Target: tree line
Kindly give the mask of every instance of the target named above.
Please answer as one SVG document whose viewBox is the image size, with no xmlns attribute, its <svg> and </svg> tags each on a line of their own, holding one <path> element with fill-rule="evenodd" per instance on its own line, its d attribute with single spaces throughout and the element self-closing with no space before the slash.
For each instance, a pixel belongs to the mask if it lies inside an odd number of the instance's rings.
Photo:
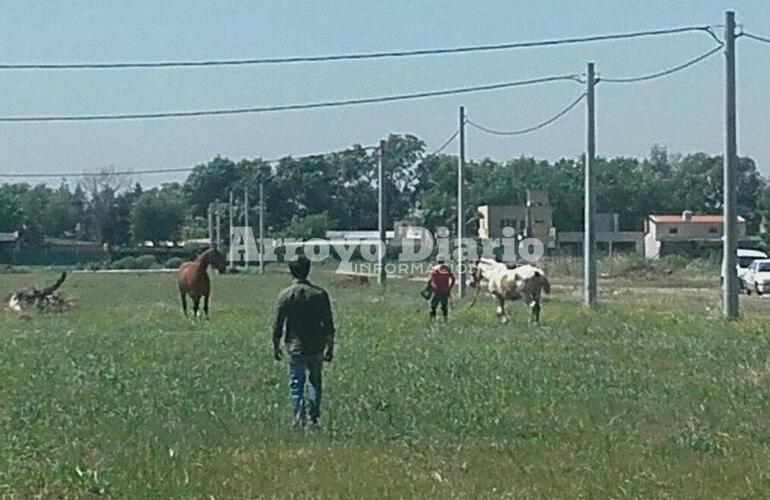
<svg viewBox="0 0 770 500">
<path fill-rule="evenodd" d="M 273 164 L 260 159 L 233 160 L 220 156 L 194 167 L 183 183 L 170 183 L 147 189 L 125 177 L 106 172 L 71 185 L 63 181 L 58 187 L 21 183 L 0 185 L 0 231 L 20 231 L 24 242 L 35 244 L 47 237 L 74 238 L 125 246 L 146 241 L 175 241 L 189 237 L 206 236 L 208 204 L 228 200 L 230 191 L 236 193 L 235 219 L 243 220 L 243 191 L 247 191 L 252 201 L 251 221 L 255 221 L 260 182 L 264 187 L 266 224 L 271 235 L 311 238 L 323 235 L 326 229 L 371 229 L 377 227 L 377 181 L 378 153 L 356 145 L 345 150 L 322 155 L 297 158 L 287 157 Z M 622 230 L 640 230 L 647 214 L 679 213 L 685 209 L 700 213 L 721 213 L 722 196 L 722 158 L 704 153 L 672 154 L 656 144 L 646 158 L 617 157 L 597 159 L 597 203 L 599 212 L 619 213 Z M 580 231 L 583 223 L 583 158 L 564 158 L 553 162 L 524 156 L 501 161 L 486 158 L 467 162 L 466 220 L 473 218 L 478 204 L 502 205 L 523 203 L 528 188 L 547 190 L 554 210 L 554 225 L 561 231 Z M 427 154 L 425 142 L 412 135 L 392 135 L 386 140 L 385 167 L 385 187 L 388 223 L 410 216 L 427 227 L 454 226 L 456 218 L 457 157 L 449 154 Z M 752 158 L 741 157 L 738 162 L 738 212 L 746 218 L 749 232 L 756 232 L 770 209 L 770 181 L 760 174 Z"/>
</svg>

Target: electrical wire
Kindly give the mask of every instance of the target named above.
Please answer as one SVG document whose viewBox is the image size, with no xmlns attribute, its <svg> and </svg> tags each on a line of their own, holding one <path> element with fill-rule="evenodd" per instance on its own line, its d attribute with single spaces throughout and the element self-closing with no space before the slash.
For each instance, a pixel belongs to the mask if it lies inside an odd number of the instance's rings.
<svg viewBox="0 0 770 500">
<path fill-rule="evenodd" d="M 664 70 L 642 76 L 619 78 L 612 78 L 600 77 L 598 80 L 602 82 L 622 84 L 627 83 L 633 83 L 651 80 L 667 76 L 678 72 L 688 68 L 706 59 L 719 51 L 723 48 L 724 44 L 720 43 L 721 44 L 704 53 L 696 57 L 674 67 Z"/>
<path fill-rule="evenodd" d="M 26 174 L 16 173 L 0 173 L 0 178 L 58 178 L 81 177 L 98 177 L 103 175 L 112 176 L 140 175 L 153 174 L 160 174 L 191 171 L 194 167 L 182 167 L 178 168 L 158 169 L 153 169 L 129 171 L 99 172 L 87 172 L 75 173 L 71 172 L 61 173 L 30 173 Z"/>
<path fill-rule="evenodd" d="M 456 130 L 440 147 L 433 151 L 429 153 L 425 156 L 434 156 L 439 154 L 445 150 L 454 140 L 459 134 L 459 130 Z"/>
<path fill-rule="evenodd" d="M 153 174 L 163 174 L 193 171 L 195 167 L 178 167 L 176 168 L 153 169 L 137 170 L 132 170 L 105 172 L 87 172 L 75 173 L 71 172 L 59 173 L 31 173 L 27 174 L 15 173 L 0 173 L 0 178 L 59 178 L 82 177 L 98 177 L 103 175 L 114 176 L 135 176 Z M 281 158 L 269 159 L 259 159 L 262 163 L 271 165 L 278 164 L 287 160 L 301 160 L 318 157 L 322 157 L 333 153 L 321 153 L 319 154 L 312 154 L 296 157 L 286 156 Z M 379 149 L 379 146 L 359 146 L 359 149 L 365 151 L 373 151 Z"/>
<path fill-rule="evenodd" d="M 746 32 L 745 31 L 740 34 L 740 36 L 744 36 L 753 40 L 770 44 L 770 38 Z"/>
<path fill-rule="evenodd" d="M 0 69 L 87 69 L 147 67 L 208 66 L 278 63 L 285 62 L 316 62 L 326 60 L 339 60 L 396 57 L 506 49 L 588 42 L 679 33 L 691 31 L 703 31 L 719 42 L 718 46 L 695 58 L 669 69 L 638 77 L 620 78 L 602 78 L 598 80 L 610 83 L 633 83 L 659 78 L 687 69 L 721 50 L 724 45 L 711 28 L 707 27 L 688 27 L 672 29 L 535 42 L 414 51 L 275 59 L 147 63 L 122 63 L 34 65 L 0 65 Z M 582 82 L 581 77 L 573 74 L 469 87 L 367 98 L 299 104 L 228 109 L 148 113 L 82 115 L 72 116 L 12 116 L 0 117 L 0 122 L 37 122 L 133 120 L 248 114 L 337 107 L 390 102 L 496 90 L 521 86 L 561 81 L 571 81 Z M 468 124 L 482 131 L 497 135 L 522 135 L 546 127 L 566 114 L 586 97 L 585 92 L 564 109 L 544 122 L 525 129 L 510 131 L 495 130 L 467 120 Z M 88 177 L 104 175 L 104 173 L 60 173 L 0 174 L 0 178 L 41 178 Z M 191 171 L 194 167 L 108 172 L 107 175 L 136 175 L 159 174 Z M 454 132 L 443 145 L 430 154 L 435 155 L 443 151 L 459 135 L 459 130 Z M 769 44 L 770 39 L 744 32 L 740 35 Z M 276 163 L 286 159 L 266 160 L 265 163 Z M 324 155 L 310 155 L 296 158 L 301 159 Z M 365 150 L 377 149 L 377 146 L 368 146 Z"/>
<path fill-rule="evenodd" d="M 273 64 L 290 64 L 392 58 L 453 54 L 541 47 L 598 42 L 679 34 L 691 32 L 704 32 L 718 40 L 710 26 L 686 26 L 675 28 L 610 34 L 545 40 L 447 48 L 425 49 L 397 51 L 286 57 L 187 61 L 134 62 L 72 63 L 8 63 L 0 64 L 0 70 L 80 70 L 169 68 L 258 65 Z"/>
<path fill-rule="evenodd" d="M 566 107 L 550 118 L 536 125 L 522 129 L 507 131 L 498 130 L 483 126 L 467 118 L 467 123 L 480 131 L 495 135 L 504 136 L 515 136 L 524 135 L 544 128 L 553 123 L 565 115 L 579 104 L 588 94 L 583 93 Z"/>
<path fill-rule="evenodd" d="M 144 113 L 76 115 L 30 116 L 6 116 L 0 117 L 0 123 L 37 122 L 56 122 L 138 120 L 152 119 L 251 114 L 285 111 L 305 110 L 391 102 L 488 91 L 524 86 L 563 81 L 579 81 L 579 75 L 568 75 L 552 76 L 525 80 L 458 88 L 377 97 L 308 103 L 245 108 L 187 111 Z"/>
<path fill-rule="evenodd" d="M 724 41 L 720 38 L 719 37 L 713 29 L 716 26 L 707 26 L 704 31 L 714 40 L 719 44 L 724 44 Z"/>
</svg>

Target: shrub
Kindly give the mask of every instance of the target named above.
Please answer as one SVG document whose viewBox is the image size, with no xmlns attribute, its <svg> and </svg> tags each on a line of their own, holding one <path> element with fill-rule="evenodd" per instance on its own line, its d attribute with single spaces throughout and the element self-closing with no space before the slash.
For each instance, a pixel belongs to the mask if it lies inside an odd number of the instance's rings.
<svg viewBox="0 0 770 500">
<path fill-rule="evenodd" d="M 177 269 L 181 266 L 182 262 L 182 259 L 178 257 L 171 257 L 165 262 L 164 267 L 168 269 Z"/>
<path fill-rule="evenodd" d="M 150 269 L 154 267 L 156 263 L 156 258 L 152 255 L 141 255 L 135 259 L 136 265 L 135 269 Z"/>
<path fill-rule="evenodd" d="M 314 238 L 324 238 L 327 230 L 331 224 L 327 212 L 319 214 L 308 215 L 303 218 L 296 215 L 292 218 L 289 226 L 285 232 L 286 236 L 303 240 L 308 240 Z"/>
<path fill-rule="evenodd" d="M 131 256 L 126 256 L 116 261 L 112 262 L 111 267 L 114 269 L 136 269 L 137 263 L 135 258 Z"/>
</svg>

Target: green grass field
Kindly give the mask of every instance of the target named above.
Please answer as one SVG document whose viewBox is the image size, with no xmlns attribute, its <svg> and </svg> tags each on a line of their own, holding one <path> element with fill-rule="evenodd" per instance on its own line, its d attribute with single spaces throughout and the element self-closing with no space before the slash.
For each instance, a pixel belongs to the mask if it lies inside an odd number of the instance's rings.
<svg viewBox="0 0 770 500">
<path fill-rule="evenodd" d="M 494 319 L 492 299 L 482 300 L 475 308 L 457 307 L 449 324 L 429 327 L 415 283 L 393 281 L 386 292 L 320 271 L 313 277 L 331 293 L 338 325 L 337 359 L 326 368 L 323 427 L 317 431 L 290 429 L 285 363 L 272 361 L 269 328 L 275 295 L 288 281 L 287 274 L 272 272 L 265 275 L 215 276 L 211 321 L 196 323 L 182 318 L 172 275 L 72 275 L 62 291 L 82 303 L 74 311 L 22 321 L 7 311 L 0 313 L 0 498 L 79 498 L 99 495 L 118 498 L 708 498 L 770 497 L 770 327 L 763 299 L 743 299 L 745 320 L 731 325 L 719 319 L 718 293 L 615 288 L 604 296 L 600 311 L 585 311 L 577 295 L 562 287 L 544 305 L 542 327 L 528 327 L 525 307 L 514 303 L 511 322 L 503 326 Z M 54 273 L 0 275 L 2 293 L 26 284 L 46 284 Z"/>
</svg>

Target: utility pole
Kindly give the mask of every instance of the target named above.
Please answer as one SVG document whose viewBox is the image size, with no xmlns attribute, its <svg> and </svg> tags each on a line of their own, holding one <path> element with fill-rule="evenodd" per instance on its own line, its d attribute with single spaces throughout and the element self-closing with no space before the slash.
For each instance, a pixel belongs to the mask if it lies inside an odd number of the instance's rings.
<svg viewBox="0 0 770 500">
<path fill-rule="evenodd" d="M 736 178 L 737 156 L 736 101 L 735 13 L 727 10 L 726 15 L 724 36 L 725 46 L 725 147 L 724 160 L 723 243 L 723 258 L 722 273 L 724 277 L 722 293 L 722 307 L 725 318 L 732 320 L 737 319 L 739 314 L 738 288 L 736 264 L 737 258 L 737 238 L 738 234 Z"/>
<path fill-rule="evenodd" d="M 221 243 L 221 204 L 219 200 L 220 199 L 216 199 L 215 204 L 215 212 L 216 234 L 216 238 L 215 245 L 218 249 Z"/>
<path fill-rule="evenodd" d="M 465 291 L 465 280 L 463 247 L 464 223 L 464 211 L 463 206 L 464 184 L 465 156 L 465 110 L 464 106 L 460 106 L 459 111 L 459 144 L 458 167 L 457 180 L 458 178 L 457 193 L 457 266 L 458 297 L 463 298 Z"/>
<path fill-rule="evenodd" d="M 249 207 L 248 192 L 247 188 L 244 188 L 244 235 L 245 253 L 244 258 L 245 268 L 248 269 L 249 267 L 249 260 L 250 258 L 249 251 L 251 240 L 248 236 L 249 234 L 248 227 L 249 229 Z"/>
<path fill-rule="evenodd" d="M 264 253 L 265 249 L 264 242 L 264 212 L 265 208 L 264 199 L 263 183 L 264 182 L 260 181 L 259 188 L 260 199 L 259 220 L 259 269 L 260 273 L 264 273 Z"/>
<path fill-rule="evenodd" d="M 209 243 L 210 247 L 214 247 L 214 242 L 213 219 L 213 215 L 212 206 L 211 202 L 208 206 L 207 217 L 208 215 L 208 225 Z"/>
<path fill-rule="evenodd" d="M 231 190 L 229 193 L 228 215 L 229 223 L 229 235 L 228 242 L 229 244 L 228 259 L 230 267 L 233 267 L 233 244 L 234 240 L 233 227 L 233 193 Z"/>
<path fill-rule="evenodd" d="M 597 302 L 597 274 L 595 228 L 595 202 L 596 198 L 594 189 L 595 179 L 595 80 L 595 74 L 594 63 L 587 63 L 587 88 L 586 92 L 587 98 L 587 143 L 585 158 L 584 229 L 584 304 L 590 306 L 595 306 Z"/>
<path fill-rule="evenodd" d="M 385 223 L 386 213 L 386 206 L 384 176 L 385 148 L 386 141 L 381 139 L 378 150 L 378 229 L 379 235 L 378 258 L 378 282 L 381 286 L 385 284 L 387 277 L 385 266 L 386 256 L 386 227 Z"/>
</svg>

